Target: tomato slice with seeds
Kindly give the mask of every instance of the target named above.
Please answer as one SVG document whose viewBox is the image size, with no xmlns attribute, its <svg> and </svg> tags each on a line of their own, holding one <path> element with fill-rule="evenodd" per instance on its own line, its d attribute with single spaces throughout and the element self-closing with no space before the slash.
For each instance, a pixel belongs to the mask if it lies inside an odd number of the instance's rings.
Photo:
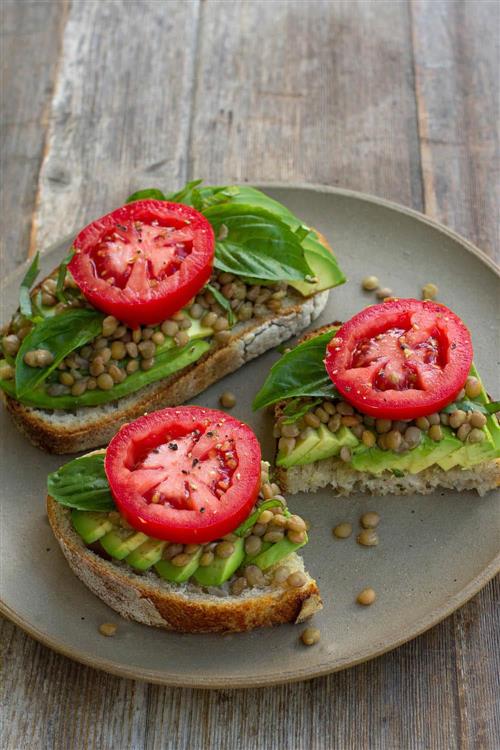
<svg viewBox="0 0 500 750">
<path fill-rule="evenodd" d="M 473 354 L 470 333 L 460 318 L 445 306 L 435 302 L 412 299 L 398 299 L 371 306 L 363 310 L 343 325 L 328 345 L 325 366 L 332 381 L 341 395 L 359 411 L 374 417 L 393 419 L 411 419 L 437 412 L 455 399 L 464 385 L 470 369 Z"/>
<path fill-rule="evenodd" d="M 248 426 L 219 411 L 188 406 L 166 409 L 146 415 L 122 427 L 106 450 L 105 468 L 113 496 L 120 512 L 134 528 L 158 539 L 186 543 L 203 543 L 215 540 L 233 531 L 248 515 L 254 505 L 260 489 L 261 477 L 261 450 L 257 438 Z"/>
<path fill-rule="evenodd" d="M 80 232 L 74 242 L 75 253 L 68 267 L 76 282 L 87 299 L 98 309 L 112 315 L 133 328 L 141 324 L 155 325 L 179 310 L 207 283 L 212 270 L 215 242 L 212 227 L 205 217 L 193 208 L 184 205 L 155 200 L 143 200 L 128 204 L 93 222 Z"/>
</svg>

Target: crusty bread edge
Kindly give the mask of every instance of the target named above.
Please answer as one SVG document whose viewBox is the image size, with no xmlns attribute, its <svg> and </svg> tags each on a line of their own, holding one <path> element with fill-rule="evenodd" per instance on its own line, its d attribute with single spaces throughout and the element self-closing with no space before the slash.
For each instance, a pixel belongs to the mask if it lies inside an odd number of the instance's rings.
<svg viewBox="0 0 500 750">
<path fill-rule="evenodd" d="M 238 632 L 290 622 L 302 622 L 323 607 L 316 582 L 308 574 L 306 584 L 301 588 L 278 588 L 252 589 L 240 596 L 229 595 L 221 597 L 203 593 L 194 593 L 187 588 L 166 582 L 152 574 L 142 575 L 134 573 L 130 567 L 105 560 L 86 547 L 71 525 L 70 512 L 49 496 L 47 500 L 47 511 L 50 524 L 69 566 L 75 574 L 93 593 L 124 618 L 167 630 L 189 633 L 218 632 Z M 288 557 L 291 569 L 303 571 L 303 559 L 295 554 Z"/>
<path fill-rule="evenodd" d="M 328 299 L 328 290 L 315 295 L 287 308 L 278 315 L 271 315 L 243 327 L 234 335 L 226 346 L 210 351 L 199 360 L 170 377 L 147 386 L 136 393 L 120 399 L 115 409 L 102 409 L 91 407 L 81 410 L 87 416 L 79 422 L 77 415 L 66 424 L 52 422 L 42 410 L 26 406 L 9 397 L 5 397 L 6 407 L 19 430 L 36 446 L 51 453 L 61 454 L 87 450 L 108 443 L 120 426 L 149 411 L 168 406 L 174 406 L 188 401 L 225 376 L 238 369 L 247 362 L 301 331 L 313 322 L 322 312 Z M 89 419 L 90 409 L 95 416 Z"/>
<path fill-rule="evenodd" d="M 429 494 L 439 489 L 476 490 L 479 496 L 500 486 L 500 459 L 490 460 L 468 469 L 456 467 L 446 472 L 439 467 L 430 467 L 420 475 L 412 474 L 405 477 L 396 477 L 387 471 L 377 475 L 353 470 L 337 457 L 330 457 L 308 464 L 284 468 L 275 465 L 274 478 L 284 493 L 290 494 L 315 492 L 320 488 L 330 487 L 334 496 L 348 496 L 352 494 L 365 493 L 382 495 L 393 494 L 403 495 L 414 494 Z M 342 322 L 336 321 L 304 334 L 296 344 L 302 343 L 324 333 L 334 327 L 340 326 Z M 275 420 L 281 416 L 285 402 L 280 402 L 275 405 L 274 412 Z M 275 443 L 275 456 L 278 451 L 278 441 Z"/>
</svg>

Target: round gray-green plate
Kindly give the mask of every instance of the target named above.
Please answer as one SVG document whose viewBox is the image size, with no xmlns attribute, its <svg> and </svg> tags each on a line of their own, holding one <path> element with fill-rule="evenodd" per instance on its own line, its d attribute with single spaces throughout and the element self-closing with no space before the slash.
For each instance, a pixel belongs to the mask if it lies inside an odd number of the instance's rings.
<svg viewBox="0 0 500 750">
<path fill-rule="evenodd" d="M 32 447 L 11 424 L 4 409 L 0 410 L 3 461 L 1 577 L 4 613 L 39 641 L 80 662 L 123 676 L 174 685 L 198 687 L 240 687 L 266 685 L 310 678 L 354 665 L 396 647 L 440 621 L 475 594 L 499 569 L 500 512 L 497 492 L 480 499 L 475 493 L 438 492 L 431 496 L 334 498 L 328 491 L 291 497 L 291 507 L 312 521 L 311 540 L 303 552 L 308 567 L 319 582 L 325 609 L 313 619 L 322 632 L 320 644 L 308 649 L 298 641 L 303 626 L 288 625 L 237 635 L 178 635 L 124 621 L 98 599 L 69 571 L 44 516 L 45 475 L 67 459 L 49 456 Z M 489 389 L 495 390 L 498 344 L 494 318 L 498 311 L 499 278 L 492 263 L 466 240 L 410 210 L 365 195 L 325 188 L 273 186 L 266 190 L 329 238 L 350 281 L 331 293 L 328 308 L 315 325 L 347 318 L 374 299 L 360 290 L 361 277 L 373 273 L 400 296 L 419 296 L 422 284 L 431 280 L 439 285 L 439 300 L 451 306 L 466 321 L 473 333 L 476 361 Z M 272 458 L 271 416 L 251 411 L 250 402 L 278 354 L 271 351 L 201 394 L 195 402 L 217 408 L 219 393 L 229 388 L 238 398 L 233 414 L 249 422 L 262 442 L 265 457 Z M 379 547 L 363 549 L 354 539 L 334 540 L 330 529 L 340 521 L 350 521 L 356 531 L 360 514 L 373 509 L 381 514 Z M 14 308 L 20 274 L 7 280 L 4 290 L 4 321 Z M 370 585 L 378 594 L 375 605 L 364 609 L 355 603 L 357 593 Z M 115 638 L 99 636 L 98 625 L 109 620 L 119 623 Z M 47 270 L 64 256 L 64 243 L 43 259 Z"/>
</svg>

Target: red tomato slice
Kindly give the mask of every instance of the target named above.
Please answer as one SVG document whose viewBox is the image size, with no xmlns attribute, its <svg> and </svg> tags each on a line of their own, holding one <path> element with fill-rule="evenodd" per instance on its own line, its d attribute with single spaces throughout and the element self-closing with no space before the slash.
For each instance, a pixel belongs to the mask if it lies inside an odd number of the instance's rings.
<svg viewBox="0 0 500 750">
<path fill-rule="evenodd" d="M 184 543 L 203 543 L 215 540 L 233 531 L 248 515 L 258 496 L 261 480 L 261 450 L 257 438 L 248 426 L 219 411 L 190 406 L 166 409 L 146 415 L 121 428 L 108 447 L 105 460 L 105 469 L 116 504 L 120 512 L 134 528 L 155 538 Z"/>
<path fill-rule="evenodd" d="M 212 270 L 215 242 L 212 227 L 202 214 L 188 206 L 156 200 L 143 200 L 128 204 L 93 222 L 80 232 L 74 242 L 75 253 L 68 267 L 76 282 L 87 299 L 97 308 L 134 327 L 140 324 L 157 324 L 179 310 L 202 288 L 209 278 Z"/>
<path fill-rule="evenodd" d="M 375 417 L 393 419 L 411 419 L 437 412 L 456 398 L 468 377 L 473 355 L 470 333 L 460 318 L 445 306 L 434 302 L 401 298 L 366 308 L 345 323 L 328 345 L 325 365 L 329 375 L 337 389 L 345 399 L 361 412 Z"/>
</svg>

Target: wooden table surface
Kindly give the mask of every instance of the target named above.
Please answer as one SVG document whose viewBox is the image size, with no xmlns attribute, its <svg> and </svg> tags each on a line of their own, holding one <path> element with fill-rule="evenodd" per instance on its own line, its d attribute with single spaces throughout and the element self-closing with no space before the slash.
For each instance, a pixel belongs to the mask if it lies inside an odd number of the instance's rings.
<svg viewBox="0 0 500 750">
<path fill-rule="evenodd" d="M 153 185 L 171 189 L 196 176 L 211 182 L 304 181 L 336 185 L 376 194 L 419 209 L 451 226 L 493 256 L 498 245 L 498 85 L 500 4 L 495 0 L 251 0 L 2 0 L 2 274 L 9 272 L 31 254 L 120 203 L 132 190 Z M 7 621 L 3 621 L 4 667 L 3 748 L 7 750 L 91 748 L 102 750 L 233 748 L 441 749 L 500 748 L 498 582 L 493 582 L 463 608 L 423 636 L 372 662 L 312 682 L 259 690 L 209 692 L 161 687 L 116 678 L 69 661 L 32 640 Z"/>
</svg>

